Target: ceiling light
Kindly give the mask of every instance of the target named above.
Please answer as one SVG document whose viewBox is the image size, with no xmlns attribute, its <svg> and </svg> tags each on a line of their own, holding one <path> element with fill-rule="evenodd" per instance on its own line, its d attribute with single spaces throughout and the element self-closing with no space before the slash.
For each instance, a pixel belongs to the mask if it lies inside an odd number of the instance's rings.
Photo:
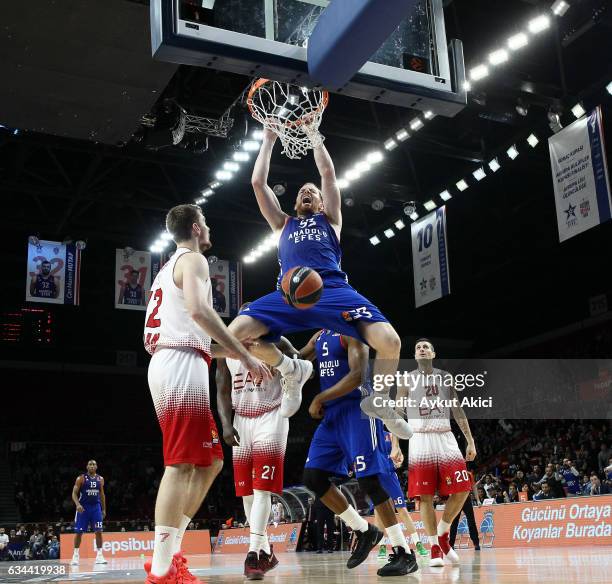
<svg viewBox="0 0 612 584">
<path fill-rule="evenodd" d="M 391 151 L 395 149 L 398 145 L 396 141 L 394 139 L 390 138 L 384 142 L 384 146 L 387 151 Z"/>
<path fill-rule="evenodd" d="M 371 169 L 371 165 L 366 161 L 362 161 L 356 164 L 354 169 L 358 172 L 363 173 L 367 172 Z"/>
<path fill-rule="evenodd" d="M 546 15 L 542 15 L 535 18 L 529 22 L 528 27 L 529 31 L 533 34 L 537 34 L 549 28 L 550 26 L 550 18 Z"/>
<path fill-rule="evenodd" d="M 232 172 L 234 172 L 238 171 L 240 167 L 238 163 L 229 161 L 224 163 L 223 168 L 223 169 Z"/>
<path fill-rule="evenodd" d="M 259 141 L 261 141 L 263 138 L 264 134 L 262 130 L 255 130 L 252 134 L 253 139 Z"/>
<path fill-rule="evenodd" d="M 424 124 L 421 119 L 417 118 L 416 118 L 410 122 L 410 127 L 413 131 L 417 131 L 421 129 L 424 125 Z"/>
<path fill-rule="evenodd" d="M 207 199 L 205 198 L 200 198 L 195 201 L 196 204 L 199 205 L 205 204 L 207 203 Z"/>
<path fill-rule="evenodd" d="M 424 203 L 424 206 L 427 211 L 432 211 L 437 207 L 436 203 L 432 200 L 429 200 Z"/>
<path fill-rule="evenodd" d="M 207 197 L 213 195 L 214 193 L 214 192 L 211 188 L 207 188 L 201 192 L 201 194 L 203 197 Z"/>
<path fill-rule="evenodd" d="M 529 41 L 528 36 L 524 33 L 518 33 L 508 39 L 508 44 L 507 42 L 509 48 L 514 51 L 519 49 L 527 45 Z"/>
<path fill-rule="evenodd" d="M 452 197 L 449 191 L 447 190 L 445 190 L 439 194 L 440 198 L 444 201 L 447 201 L 451 199 Z"/>
<path fill-rule="evenodd" d="M 244 151 L 238 151 L 233 154 L 233 159 L 238 162 L 244 162 L 248 161 L 250 157 L 248 153 Z"/>
<path fill-rule="evenodd" d="M 564 16 L 570 7 L 569 3 L 564 0 L 557 0 L 551 5 L 551 10 L 555 15 L 560 17 Z"/>
<path fill-rule="evenodd" d="M 488 164 L 489 168 L 494 172 L 497 172 L 501 167 L 501 166 L 498 161 L 497 158 L 493 158 Z"/>
<path fill-rule="evenodd" d="M 471 89 L 471 84 L 469 81 L 465 81 L 463 85 L 463 89 L 467 92 L 469 92 Z"/>
<path fill-rule="evenodd" d="M 360 174 L 359 172 L 354 169 L 350 169 L 352 170 L 347 171 L 345 175 L 345 180 L 349 181 L 353 181 L 359 179 L 361 175 Z"/>
<path fill-rule="evenodd" d="M 529 105 L 519 98 L 519 99 L 515 108 L 516 111 L 520 116 L 525 117 L 528 115 L 529 109 Z"/>
<path fill-rule="evenodd" d="M 375 199 L 371 204 L 372 209 L 376 211 L 381 211 L 384 207 L 384 201 L 383 201 L 379 199 Z"/>
<path fill-rule="evenodd" d="M 582 104 L 583 103 L 578 102 L 571 110 L 574 116 L 578 119 L 582 117 L 586 114 L 586 112 Z"/>
<path fill-rule="evenodd" d="M 458 190 L 462 192 L 468 189 L 469 187 L 468 183 L 463 179 L 462 179 L 456 183 L 456 186 Z"/>
<path fill-rule="evenodd" d="M 338 179 L 336 184 L 339 189 L 347 189 L 350 184 L 349 180 L 348 180 L 344 178 L 340 178 L 342 179 Z"/>
<path fill-rule="evenodd" d="M 214 182 L 209 186 L 213 189 L 217 188 L 217 187 L 221 186 L 221 183 L 219 182 Z"/>
<path fill-rule="evenodd" d="M 258 151 L 260 146 L 258 141 L 252 140 L 248 140 L 244 142 L 243 142 L 242 146 L 243 150 L 248 151 Z"/>
<path fill-rule="evenodd" d="M 486 178 L 486 173 L 482 167 L 481 167 L 477 169 L 472 173 L 474 177 L 477 181 L 480 181 Z"/>
<path fill-rule="evenodd" d="M 419 214 L 415 211 L 409 216 L 412 221 L 416 221 L 419 217 Z"/>
<path fill-rule="evenodd" d="M 161 238 L 164 240 L 168 241 L 172 239 L 172 235 L 171 234 L 167 232 L 163 232 L 161 235 Z"/>
<path fill-rule="evenodd" d="M 406 129 L 403 128 L 397 132 L 396 135 L 397 139 L 401 141 L 405 141 L 409 136 L 409 134 Z"/>
<path fill-rule="evenodd" d="M 272 188 L 272 189 L 274 193 L 277 197 L 284 195 L 286 191 L 286 185 L 283 183 L 276 183 Z"/>
<path fill-rule="evenodd" d="M 218 180 L 222 181 L 231 180 L 233 176 L 234 175 L 230 172 L 226 170 L 221 170 L 217 172 L 216 172 L 215 176 Z"/>
<path fill-rule="evenodd" d="M 424 114 L 425 119 L 428 120 L 432 119 L 433 118 L 435 114 L 431 111 L 426 111 Z"/>
<path fill-rule="evenodd" d="M 379 244 L 380 244 L 380 239 L 376 236 L 374 236 L 369 239 L 371 240 L 369 240 L 372 245 L 375 246 Z"/>
<path fill-rule="evenodd" d="M 507 51 L 504 49 L 500 49 L 490 53 L 488 58 L 491 65 L 496 66 L 505 62 L 508 61 L 509 56 Z"/>
<path fill-rule="evenodd" d="M 405 227 L 405 223 L 400 219 L 394 223 L 394 224 L 397 230 L 400 231 L 404 229 Z"/>
<path fill-rule="evenodd" d="M 254 258 L 250 255 L 248 255 L 243 258 L 243 263 L 252 263 L 254 262 Z"/>
<path fill-rule="evenodd" d="M 489 71 L 486 65 L 480 65 L 471 69 L 470 73 L 470 77 L 472 81 L 477 81 L 488 76 Z"/>
<path fill-rule="evenodd" d="M 370 153 L 369 153 L 366 158 L 367 162 L 371 164 L 375 164 L 381 162 L 384 158 L 384 156 L 382 152 L 378 151 L 374 151 Z"/>
<path fill-rule="evenodd" d="M 513 160 L 517 158 L 519 154 L 519 153 L 515 145 L 513 145 L 507 150 L 507 154 L 509 158 Z"/>
<path fill-rule="evenodd" d="M 355 201 L 353 197 L 345 197 L 344 200 L 345 205 L 348 207 L 353 207 L 355 203 Z"/>
<path fill-rule="evenodd" d="M 389 239 L 390 239 L 395 236 L 395 232 L 390 228 L 384 231 L 384 235 Z"/>
<path fill-rule="evenodd" d="M 533 148 L 534 148 L 539 144 L 539 140 L 535 134 L 531 134 L 527 139 L 528 144 Z"/>
<path fill-rule="evenodd" d="M 609 94 L 612 95 L 612 82 L 610 82 L 607 86 L 606 88 Z"/>
</svg>

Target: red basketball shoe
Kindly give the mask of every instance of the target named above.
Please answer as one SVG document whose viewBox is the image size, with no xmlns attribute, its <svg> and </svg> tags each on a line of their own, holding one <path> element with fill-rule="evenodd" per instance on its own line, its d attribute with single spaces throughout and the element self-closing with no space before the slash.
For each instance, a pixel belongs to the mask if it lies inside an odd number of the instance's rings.
<svg viewBox="0 0 612 584">
<path fill-rule="evenodd" d="M 248 552 L 244 564 L 244 574 L 248 580 L 260 580 L 264 578 L 264 573 L 261 567 L 259 561 L 257 552 Z"/>
<path fill-rule="evenodd" d="M 448 532 L 438 537 L 438 543 L 442 551 L 452 563 L 452 564 L 457 565 L 461 562 L 458 555 L 455 551 L 450 545 L 449 538 L 449 534 Z"/>
<path fill-rule="evenodd" d="M 270 554 L 267 554 L 262 550 L 259 551 L 259 566 L 264 574 L 271 570 L 277 566 L 279 562 L 274 553 L 272 544 L 270 546 Z"/>
<path fill-rule="evenodd" d="M 167 573 L 163 576 L 156 576 L 150 573 L 151 567 L 151 562 L 145 562 L 144 568 L 147 574 L 147 577 L 144 584 L 178 584 L 176 568 L 171 564 Z"/>
<path fill-rule="evenodd" d="M 431 546 L 430 567 L 442 567 L 444 564 L 442 551 L 439 545 L 433 543 Z"/>
</svg>

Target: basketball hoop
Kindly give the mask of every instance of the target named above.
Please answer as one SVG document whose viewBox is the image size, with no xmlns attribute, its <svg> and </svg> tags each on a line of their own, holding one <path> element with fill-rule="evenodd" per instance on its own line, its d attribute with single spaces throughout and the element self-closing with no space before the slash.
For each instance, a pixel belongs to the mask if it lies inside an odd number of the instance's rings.
<svg viewBox="0 0 612 584">
<path fill-rule="evenodd" d="M 324 138 L 318 130 L 325 109 L 330 98 L 327 90 L 311 89 L 278 82 L 262 78 L 254 82 L 248 94 L 247 103 L 252 116 L 266 128 L 271 130 L 278 135 L 283 146 L 283 152 L 289 159 L 299 159 L 307 154 L 308 150 L 320 146 L 323 142 Z"/>
</svg>

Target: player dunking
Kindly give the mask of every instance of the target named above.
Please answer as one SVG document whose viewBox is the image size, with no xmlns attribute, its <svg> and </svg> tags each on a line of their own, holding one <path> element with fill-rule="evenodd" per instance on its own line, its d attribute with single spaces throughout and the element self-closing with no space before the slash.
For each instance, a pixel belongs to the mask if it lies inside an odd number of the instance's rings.
<svg viewBox="0 0 612 584">
<path fill-rule="evenodd" d="M 224 441 L 233 448 L 232 453 L 236 496 L 242 497 L 246 516 L 250 529 L 250 545 L 244 564 L 244 573 L 248 580 L 260 579 L 278 563 L 268 539 L 266 531 L 271 509 L 271 493 L 281 494 L 283 489 L 283 477 L 284 457 L 290 421 L 281 414 L 282 389 L 279 374 L 275 373 L 271 379 L 254 378 L 237 359 L 218 359 L 216 378 L 218 411 L 222 424 Z M 280 339 L 286 353 L 297 353 L 286 339 Z M 235 412 L 233 424 L 231 414 L 233 408 Z"/>
<path fill-rule="evenodd" d="M 31 278 L 30 287 L 30 295 L 43 298 L 57 298 L 59 293 L 59 287 L 57 279 L 51 272 L 52 267 L 50 261 L 44 260 L 40 266 L 41 273 L 36 275 Z"/>
<path fill-rule="evenodd" d="M 382 422 L 362 415 L 360 405 L 362 394 L 360 386 L 368 361 L 368 346 L 355 339 L 325 329 L 315 334 L 299 353 L 306 358 L 317 359 L 321 392 L 314 398 L 309 408 L 312 418 L 323 418 L 313 437 L 304 469 L 304 483 L 330 509 L 356 533 L 357 543 L 347 565 L 350 570 L 365 561 L 370 551 L 382 538 L 382 532 L 359 515 L 336 486 L 330 483 L 330 476 L 347 475 L 349 468 L 353 468 L 360 487 L 371 499 L 393 547 L 388 563 L 376 572 L 381 576 L 394 576 L 412 573 L 418 569 L 414 555 L 410 550 L 397 519 L 392 501 L 381 483 L 381 476 L 388 472 L 388 464 L 381 445 L 384 435 Z"/>
<path fill-rule="evenodd" d="M 83 532 L 91 526 L 95 534 L 97 552 L 95 564 L 107 564 L 102 552 L 103 538 L 102 540 L 103 520 L 106 515 L 106 500 L 104 490 L 104 478 L 97 474 L 97 464 L 95 460 L 89 460 L 87 464 L 87 472 L 78 476 L 75 482 L 72 492 L 72 499 L 76 506 L 74 550 L 71 565 L 79 565 L 79 551 Z"/>
<path fill-rule="evenodd" d="M 222 468 L 222 452 L 209 402 L 209 368 L 212 358 L 231 355 L 239 360 L 248 372 L 255 377 L 270 377 L 267 367 L 247 351 L 227 329 L 212 307 L 212 295 L 208 264 L 202 253 L 211 247 L 210 232 L 200 208 L 189 204 L 174 207 L 167 213 L 166 226 L 177 246 L 176 252 L 160 271 L 153 284 L 145 318 L 144 339 L 145 348 L 152 356 L 148 371 L 148 382 L 163 436 L 164 473 L 157 496 L 155 512 L 155 540 L 152 564 L 145 564 L 148 584 L 170 584 L 200 581 L 189 573 L 180 548 L 185 529 L 200 506 L 213 481 Z M 217 340 L 223 347 L 211 346 L 211 337 Z"/>
<path fill-rule="evenodd" d="M 433 360 L 436 356 L 432 343 L 427 339 L 419 339 L 415 346 L 415 358 L 419 368 L 409 373 L 409 378 L 415 380 L 410 390 L 410 396 L 419 407 L 408 409 L 408 416 L 415 432 L 409 444 L 409 497 L 420 497 L 421 502 L 420 511 L 431 546 L 430 566 L 442 566 L 444 554 L 454 564 L 459 564 L 459 557 L 449 544 L 449 532 L 452 521 L 461 510 L 472 486 L 465 462 L 474 460 L 476 451 L 468 421 L 461 407 L 442 407 L 444 402 L 435 405 L 435 399 L 446 400 L 458 397 L 450 382 L 450 374 L 433 367 Z M 450 426 L 450 416 L 451 412 L 467 441 L 465 460 L 462 455 Z M 440 496 L 449 496 L 442 517 L 436 528 L 436 518 L 432 499 L 437 490 Z M 423 398 L 430 400 L 431 407 L 424 405 Z"/>
<path fill-rule="evenodd" d="M 296 218 L 283 212 L 274 193 L 267 183 L 271 156 L 277 135 L 265 128 L 263 142 L 253 170 L 252 183 L 260 211 L 275 234 L 279 236 L 278 253 L 280 268 L 279 281 L 288 270 L 297 266 L 307 266 L 317 271 L 324 282 L 322 296 L 315 306 L 307 310 L 299 310 L 288 305 L 278 290 L 252 302 L 229 326 L 239 339 L 264 339 L 268 341 L 278 340 L 281 334 L 316 328 L 328 329 L 365 341 L 376 351 L 374 374 L 395 374 L 401 345 L 399 336 L 378 308 L 348 284 L 347 277 L 341 268 L 340 240 L 342 225 L 341 200 L 332 159 L 322 143 L 314 149 L 314 156 L 321 180 L 321 189 L 312 183 L 305 183 L 299 190 L 295 204 Z M 388 429 L 402 438 L 409 438 L 411 434 L 408 423 L 387 407 Z M 291 398 L 299 405 L 303 383 L 294 385 Z M 267 362 L 274 366 L 284 375 L 291 363 L 274 363 L 270 357 Z M 384 416 L 368 406 L 363 409 L 370 415 Z M 277 357 L 280 361 L 280 353 L 276 352 Z"/>
<path fill-rule="evenodd" d="M 384 432 L 384 441 L 379 445 L 388 463 L 388 468 L 386 473 L 380 475 L 380 481 L 382 486 L 392 500 L 399 518 L 399 521 L 407 531 L 411 542 L 415 547 L 418 554 L 422 556 L 428 555 L 427 551 L 421 542 L 415 526 L 407 510 L 407 503 L 396 472 L 396 468 L 401 468 L 404 459 L 403 454 L 400 448 L 398 439 L 389 432 Z M 386 545 L 381 545 L 379 549 L 379 559 L 386 558 L 387 554 Z M 375 510 L 376 522 L 376 526 L 382 530 L 384 529 L 378 513 Z"/>
</svg>

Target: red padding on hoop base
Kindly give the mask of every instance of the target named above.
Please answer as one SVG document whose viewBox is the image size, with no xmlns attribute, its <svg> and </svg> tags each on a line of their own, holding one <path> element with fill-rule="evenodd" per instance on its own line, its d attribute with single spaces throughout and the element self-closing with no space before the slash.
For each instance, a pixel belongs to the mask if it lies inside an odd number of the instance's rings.
<svg viewBox="0 0 612 584">
<path fill-rule="evenodd" d="M 307 54 L 309 73 L 313 79 L 330 89 L 340 88 L 348 82 L 384 42 L 414 6 L 418 0 L 335 0 L 323 11 L 308 42 Z"/>
</svg>

